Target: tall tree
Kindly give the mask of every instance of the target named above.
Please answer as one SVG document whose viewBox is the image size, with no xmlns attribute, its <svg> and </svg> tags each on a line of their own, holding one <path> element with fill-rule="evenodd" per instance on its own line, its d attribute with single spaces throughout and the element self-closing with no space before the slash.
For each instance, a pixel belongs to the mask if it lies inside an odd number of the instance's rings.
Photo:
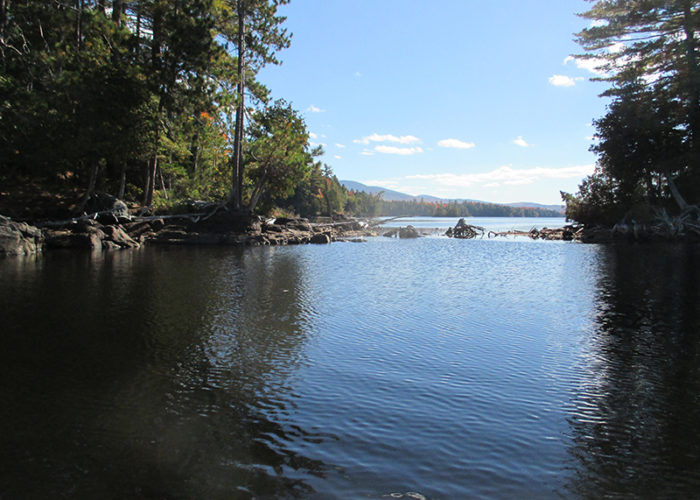
<svg viewBox="0 0 700 500">
<path fill-rule="evenodd" d="M 599 121 L 599 136 L 610 137 L 611 129 L 605 125 L 622 117 L 618 114 L 636 103 L 645 101 L 647 110 L 679 108 L 683 112 L 673 115 L 678 121 L 666 129 L 666 136 L 682 132 L 682 147 L 664 151 L 667 155 L 662 169 L 669 189 L 681 210 L 689 207 L 681 191 L 695 198 L 700 194 L 695 187 L 700 180 L 700 49 L 698 37 L 700 33 L 700 3 L 689 0 L 597 0 L 591 9 L 580 16 L 592 21 L 591 26 L 577 34 L 577 40 L 587 52 L 580 57 L 597 61 L 601 75 L 598 79 L 611 82 L 613 86 L 603 94 L 614 97 L 609 120 Z M 638 133 L 659 137 L 658 127 L 645 131 L 638 128 Z M 633 140 L 628 146 L 632 150 L 635 146 Z"/>
<path fill-rule="evenodd" d="M 243 185 L 244 175 L 243 148 L 245 132 L 245 96 L 249 81 L 266 64 L 280 64 L 275 52 L 289 46 L 291 35 L 281 26 L 286 18 L 277 14 L 277 10 L 280 5 L 288 4 L 289 0 L 230 0 L 232 8 L 228 11 L 236 18 L 236 22 L 223 26 L 223 35 L 234 44 L 237 58 L 237 99 L 234 136 L 234 146 L 232 158 L 232 185 L 229 197 L 229 202 L 235 210 L 243 208 Z"/>
</svg>

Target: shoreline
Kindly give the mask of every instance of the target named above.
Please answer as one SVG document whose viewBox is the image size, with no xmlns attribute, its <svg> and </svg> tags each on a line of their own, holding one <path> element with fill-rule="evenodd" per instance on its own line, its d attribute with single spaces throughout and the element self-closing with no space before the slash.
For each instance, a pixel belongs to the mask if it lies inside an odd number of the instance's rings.
<svg viewBox="0 0 700 500">
<path fill-rule="evenodd" d="M 461 219 L 454 228 L 448 228 L 446 232 L 439 228 L 416 228 L 412 226 L 385 228 L 369 219 L 323 217 L 313 222 L 305 218 L 284 218 L 268 219 L 243 213 L 237 214 L 226 211 L 213 212 L 209 215 L 193 214 L 140 217 L 106 211 L 66 221 L 48 222 L 33 225 L 0 215 L 0 256 L 36 255 L 55 249 L 77 249 L 99 251 L 139 248 L 145 245 L 174 245 L 277 246 L 307 244 L 326 244 L 343 241 L 364 242 L 364 238 L 381 236 L 408 239 L 429 236 L 442 236 L 460 239 L 492 239 L 510 237 L 525 237 L 536 240 L 607 244 L 621 241 L 642 243 L 647 242 L 700 242 L 700 233 L 662 233 L 658 229 L 640 225 L 605 227 L 588 227 L 578 224 L 568 224 L 562 227 L 494 232 L 478 226 L 471 226 Z"/>
</svg>

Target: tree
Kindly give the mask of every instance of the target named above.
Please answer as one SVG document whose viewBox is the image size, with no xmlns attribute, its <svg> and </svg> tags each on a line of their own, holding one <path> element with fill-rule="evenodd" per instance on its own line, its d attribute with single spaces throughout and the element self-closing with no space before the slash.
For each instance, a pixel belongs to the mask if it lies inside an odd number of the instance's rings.
<svg viewBox="0 0 700 500">
<path fill-rule="evenodd" d="M 603 94 L 614 98 L 606 117 L 596 123 L 601 144 L 593 149 L 603 155 L 601 167 L 611 182 L 632 182 L 635 178 L 647 176 L 647 187 L 651 187 L 650 179 L 653 172 L 661 172 L 669 191 L 682 211 L 689 207 L 682 192 L 696 201 L 700 194 L 698 187 L 700 179 L 700 78 L 698 34 L 700 30 L 700 4 L 690 0 L 597 0 L 591 9 L 580 16 L 592 21 L 592 25 L 577 34 L 577 40 L 588 53 L 578 57 L 597 61 L 601 76 L 597 79 L 611 82 L 612 86 Z M 636 125 L 629 113 L 634 108 L 663 121 L 659 127 L 646 119 Z M 664 142 L 663 158 L 653 149 Z M 624 132 L 628 126 L 636 129 L 633 134 Z M 631 165 L 642 169 L 632 173 Z"/>
<path fill-rule="evenodd" d="M 304 121 L 292 107 L 283 100 L 279 100 L 255 113 L 248 134 L 249 140 L 245 163 L 250 181 L 250 196 L 247 206 L 248 211 L 254 211 L 260 199 L 265 192 L 271 197 L 288 197 L 293 193 L 294 189 L 309 172 L 313 163 L 313 156 L 321 152 L 319 150 L 311 151 L 308 140 L 309 136 Z"/>
<path fill-rule="evenodd" d="M 236 16 L 237 23 L 222 24 L 222 35 L 234 44 L 237 56 L 237 69 L 236 73 L 237 85 L 237 100 L 234 133 L 234 144 L 232 160 L 232 186 L 228 201 L 236 210 L 242 207 L 244 177 L 243 146 L 245 134 L 245 96 L 250 80 L 265 64 L 280 64 L 275 55 L 277 51 L 289 46 L 290 38 L 285 28 L 280 27 L 286 18 L 277 14 L 277 10 L 280 5 L 288 4 L 289 0 L 227 0 L 232 8 L 222 10 L 224 19 Z"/>
</svg>

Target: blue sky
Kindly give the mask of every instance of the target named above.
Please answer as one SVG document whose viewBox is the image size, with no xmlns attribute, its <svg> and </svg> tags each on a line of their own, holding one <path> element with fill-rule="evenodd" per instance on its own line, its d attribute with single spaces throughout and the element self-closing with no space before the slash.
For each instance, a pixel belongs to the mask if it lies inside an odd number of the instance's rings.
<svg viewBox="0 0 700 500">
<path fill-rule="evenodd" d="M 478 0 L 444 0 L 438 3 L 403 0 L 293 0 L 280 11 L 287 16 L 286 26 L 293 34 L 291 47 L 279 53 L 283 65 L 266 67 L 259 76 L 277 98 L 285 98 L 302 112 L 315 143 L 324 145 L 323 162 L 329 164 L 338 177 L 415 194 L 427 194 L 448 198 L 467 198 L 498 202 L 534 201 L 544 203 L 560 203 L 559 190 L 574 192 L 583 177 L 592 172 L 596 157 L 588 151 L 594 131 L 590 122 L 604 114 L 605 100 L 598 97 L 606 85 L 588 80 L 594 74 L 567 57 L 580 51 L 572 36 L 588 23 L 575 15 L 591 6 L 583 0 L 498 1 Z"/>
</svg>

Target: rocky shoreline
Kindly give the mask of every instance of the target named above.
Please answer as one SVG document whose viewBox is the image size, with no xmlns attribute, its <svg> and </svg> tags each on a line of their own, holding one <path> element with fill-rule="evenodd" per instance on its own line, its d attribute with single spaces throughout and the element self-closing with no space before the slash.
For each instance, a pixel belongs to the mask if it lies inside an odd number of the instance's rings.
<svg viewBox="0 0 700 500">
<path fill-rule="evenodd" d="M 313 221 L 303 218 L 284 218 L 268 219 L 243 213 L 236 214 L 223 209 L 193 214 L 135 217 L 129 214 L 125 207 L 117 203 L 111 209 L 71 220 L 31 224 L 0 216 L 0 256 L 32 255 L 55 249 L 78 249 L 102 251 L 136 248 L 146 245 L 199 245 L 268 246 L 310 244 L 326 244 L 337 241 L 363 241 L 365 237 L 378 236 L 378 227 L 364 220 L 341 217 Z M 461 218 L 454 228 L 449 228 L 444 236 L 464 239 L 518 236 L 551 241 L 576 241 L 584 243 L 608 243 L 616 241 L 700 241 L 700 227 L 691 226 L 692 231 L 650 229 L 644 226 L 618 224 L 612 228 L 594 227 L 572 224 L 560 228 L 499 232 L 488 231 L 484 228 L 468 224 Z M 404 228 L 391 228 L 382 233 L 385 237 L 415 238 L 425 235 L 411 225 Z"/>
<path fill-rule="evenodd" d="M 105 251 L 140 247 L 144 245 L 223 245 L 246 246 L 312 244 L 325 244 L 337 241 L 362 241 L 363 237 L 377 235 L 376 231 L 363 220 L 345 219 L 315 224 L 304 218 L 284 218 L 270 219 L 244 214 L 233 214 L 223 211 L 204 218 L 197 214 L 177 216 L 131 217 L 111 212 L 65 221 L 32 225 L 0 216 L 0 255 L 31 255 L 54 249 L 83 249 L 95 251 Z"/>
</svg>

